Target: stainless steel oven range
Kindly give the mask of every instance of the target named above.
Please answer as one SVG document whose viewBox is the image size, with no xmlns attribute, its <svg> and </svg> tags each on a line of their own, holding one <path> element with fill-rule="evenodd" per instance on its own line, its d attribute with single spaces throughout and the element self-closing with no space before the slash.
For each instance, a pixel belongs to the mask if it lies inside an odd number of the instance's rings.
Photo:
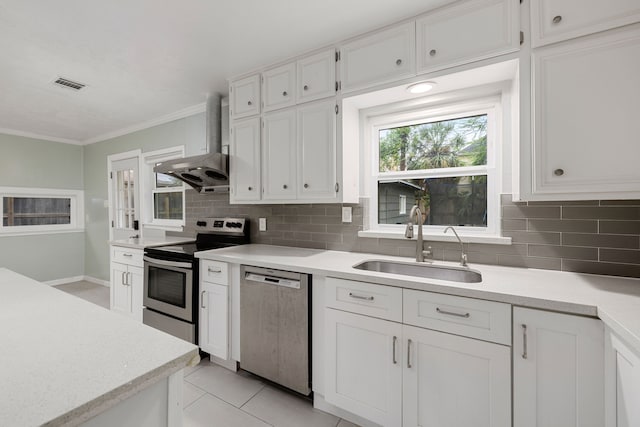
<svg viewBox="0 0 640 427">
<path fill-rule="evenodd" d="M 198 329 L 198 305 L 197 301 L 199 288 L 198 260 L 194 256 L 195 252 L 232 246 L 249 243 L 249 221 L 242 218 L 203 218 L 195 222 L 199 232 L 194 243 L 146 248 L 144 258 L 144 270 L 143 323 L 161 330 L 197 345 Z"/>
</svg>

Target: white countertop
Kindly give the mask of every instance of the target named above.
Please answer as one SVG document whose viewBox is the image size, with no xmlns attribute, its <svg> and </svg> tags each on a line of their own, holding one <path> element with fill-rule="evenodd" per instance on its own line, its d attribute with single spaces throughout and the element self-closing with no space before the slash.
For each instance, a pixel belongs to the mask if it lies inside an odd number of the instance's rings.
<svg viewBox="0 0 640 427">
<path fill-rule="evenodd" d="M 407 288 L 503 302 L 514 305 L 598 317 L 640 353 L 640 279 L 574 273 L 476 264 L 469 267 L 482 273 L 483 279 L 482 283 L 462 283 L 353 269 L 353 265 L 366 260 L 381 259 L 409 262 L 413 259 L 371 254 L 308 249 L 266 245 L 252 244 L 195 253 L 197 258 L 207 259 L 356 280 Z M 457 263 L 437 261 L 435 265 L 457 266 Z"/>
<path fill-rule="evenodd" d="M 166 245 L 190 243 L 195 242 L 195 238 L 172 236 L 167 236 L 160 238 L 156 237 L 146 238 L 134 238 L 115 240 L 108 242 L 112 245 L 126 247 L 136 249 L 143 249 L 149 247 L 163 246 Z"/>
<path fill-rule="evenodd" d="M 198 351 L 196 346 L 66 293 L 0 267 L 0 335 L 2 339 L 0 353 L 0 426 L 77 425 L 98 414 L 163 378 L 198 361 Z"/>
</svg>

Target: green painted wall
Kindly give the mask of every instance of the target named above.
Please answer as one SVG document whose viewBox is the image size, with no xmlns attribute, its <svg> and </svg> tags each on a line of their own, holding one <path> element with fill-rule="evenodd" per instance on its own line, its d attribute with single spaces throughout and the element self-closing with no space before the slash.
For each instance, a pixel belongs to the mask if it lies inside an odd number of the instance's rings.
<svg viewBox="0 0 640 427">
<path fill-rule="evenodd" d="M 109 280 L 109 237 L 108 208 L 104 207 L 105 202 L 108 198 L 107 163 L 107 156 L 136 149 L 141 149 L 143 153 L 169 147 L 184 145 L 186 156 L 203 154 L 206 144 L 205 114 L 201 113 L 182 119 L 104 141 L 84 146 L 84 169 L 86 230 L 85 237 L 85 253 L 84 270 L 86 275 L 103 280 Z"/>
<path fill-rule="evenodd" d="M 0 134 L 0 186 L 15 187 L 47 188 L 83 190 L 83 147 L 79 146 L 4 134 Z M 84 275 L 84 232 L 75 233 L 44 234 L 25 236 L 0 236 L 0 267 L 5 267 L 40 281 L 47 281 Z"/>
</svg>

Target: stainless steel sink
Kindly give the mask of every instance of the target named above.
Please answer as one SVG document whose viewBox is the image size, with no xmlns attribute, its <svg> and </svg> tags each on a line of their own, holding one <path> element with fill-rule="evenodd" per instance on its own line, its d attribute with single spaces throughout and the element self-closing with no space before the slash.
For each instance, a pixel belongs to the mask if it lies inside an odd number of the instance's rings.
<svg viewBox="0 0 640 427">
<path fill-rule="evenodd" d="M 361 270 L 387 273 L 427 278 L 449 281 L 469 283 L 477 283 L 482 281 L 482 276 L 480 272 L 471 269 L 459 267 L 439 266 L 427 264 L 409 263 L 381 260 L 368 260 L 353 266 L 353 268 Z"/>
</svg>

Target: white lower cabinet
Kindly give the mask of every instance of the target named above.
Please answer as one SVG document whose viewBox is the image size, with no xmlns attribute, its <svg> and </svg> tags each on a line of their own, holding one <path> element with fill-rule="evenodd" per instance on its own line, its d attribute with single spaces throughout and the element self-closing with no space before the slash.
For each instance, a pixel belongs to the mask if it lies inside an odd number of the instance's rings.
<svg viewBox="0 0 640 427">
<path fill-rule="evenodd" d="M 520 308 L 513 308 L 513 350 L 514 354 L 513 363 L 514 391 L 513 395 L 514 427 L 600 427 L 604 425 L 604 377 L 603 373 L 604 361 L 604 335 L 602 322 L 598 319 Z"/>
<path fill-rule="evenodd" d="M 328 403 L 383 426 L 459 427 L 467 426 L 506 427 L 511 425 L 511 380 L 510 347 L 410 326 L 394 322 L 328 308 L 325 311 L 326 360 L 325 365 L 325 398 Z"/>
<path fill-rule="evenodd" d="M 221 359 L 227 360 L 229 356 L 229 303 L 228 286 L 215 284 L 206 282 L 200 282 L 199 332 L 199 347 L 204 351 Z"/>
<path fill-rule="evenodd" d="M 136 249 L 127 249 L 120 247 L 112 246 L 111 250 L 110 275 L 110 310 L 132 317 L 141 322 L 143 313 L 144 273 L 142 258 L 143 251 Z"/>
<path fill-rule="evenodd" d="M 640 354 L 635 352 L 620 338 L 611 331 L 607 331 L 605 349 L 606 409 L 607 427 L 631 427 L 640 426 Z"/>
</svg>

